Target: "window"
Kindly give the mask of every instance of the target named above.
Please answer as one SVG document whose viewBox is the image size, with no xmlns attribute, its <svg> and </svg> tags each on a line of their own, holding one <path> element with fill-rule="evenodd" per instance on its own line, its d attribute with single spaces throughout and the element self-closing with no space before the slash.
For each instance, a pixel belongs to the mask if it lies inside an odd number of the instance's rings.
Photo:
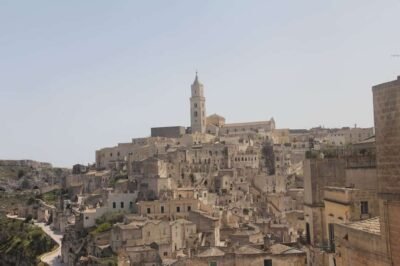
<svg viewBox="0 0 400 266">
<path fill-rule="evenodd" d="M 164 206 L 161 206 L 161 213 L 164 213 Z"/>
<path fill-rule="evenodd" d="M 330 223 L 328 224 L 329 234 L 329 246 L 331 251 L 333 252 L 335 251 L 334 238 L 334 224 Z"/>
<path fill-rule="evenodd" d="M 176 210 L 179 214 L 180 210 L 180 207 L 178 206 L 177 205 Z"/>
<path fill-rule="evenodd" d="M 116 202 L 113 202 L 113 207 L 115 210 L 116 206 Z"/>
<path fill-rule="evenodd" d="M 209 261 L 209 266 L 217 266 L 217 262 L 213 261 L 211 261 L 210 263 Z"/>
<path fill-rule="evenodd" d="M 370 213 L 368 211 L 368 201 L 361 201 L 361 214 L 366 214 Z"/>
<path fill-rule="evenodd" d="M 194 113 L 194 117 L 197 117 L 198 114 L 196 110 Z"/>
<path fill-rule="evenodd" d="M 196 104 L 195 102 L 194 107 L 197 108 L 197 103 Z"/>
<path fill-rule="evenodd" d="M 164 256 L 168 256 L 168 252 L 164 252 L 163 254 Z"/>
<path fill-rule="evenodd" d="M 307 244 L 311 244 L 310 228 L 310 227 L 309 223 L 306 223 L 306 242 Z"/>
<path fill-rule="evenodd" d="M 150 214 L 151 213 L 151 209 L 149 208 L 147 208 L 147 213 Z"/>
<path fill-rule="evenodd" d="M 189 211 L 191 211 L 191 206 L 188 206 L 187 209 Z"/>
<path fill-rule="evenodd" d="M 132 208 L 133 208 L 133 204 L 132 200 L 129 204 L 129 207 Z"/>
<path fill-rule="evenodd" d="M 124 207 L 124 202 L 120 202 L 120 206 L 122 210 Z"/>
<path fill-rule="evenodd" d="M 265 259 L 264 262 L 264 266 L 272 266 L 272 260 L 270 259 Z"/>
</svg>

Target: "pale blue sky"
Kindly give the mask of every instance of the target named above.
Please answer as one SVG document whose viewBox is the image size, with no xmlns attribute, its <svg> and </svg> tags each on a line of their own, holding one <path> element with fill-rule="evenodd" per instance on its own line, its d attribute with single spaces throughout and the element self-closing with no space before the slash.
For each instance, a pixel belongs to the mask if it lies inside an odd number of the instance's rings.
<svg viewBox="0 0 400 266">
<path fill-rule="evenodd" d="M 0 139 L 0 159 L 21 159 L 26 158 L 50 162 L 58 166 L 70 166 L 75 163 L 93 162 L 95 149 L 129 141 L 133 137 L 149 136 L 151 126 L 189 125 L 189 106 L 190 88 L 196 68 L 205 87 L 207 112 L 224 115 L 229 122 L 263 120 L 274 117 L 278 128 L 308 128 L 320 125 L 328 127 L 351 126 L 356 123 L 364 127 L 373 126 L 371 86 L 400 76 L 400 57 L 390 57 L 400 53 L 400 1 L 389 0 L 275 1 L 214 1 L 165 1 L 32 1 L 0 0 L 0 110 L 1 114 Z"/>
</svg>

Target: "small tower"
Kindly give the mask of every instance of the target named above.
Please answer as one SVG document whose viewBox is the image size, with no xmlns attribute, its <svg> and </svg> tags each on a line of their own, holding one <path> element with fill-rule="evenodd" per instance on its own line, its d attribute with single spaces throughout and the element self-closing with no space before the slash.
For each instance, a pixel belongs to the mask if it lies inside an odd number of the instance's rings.
<svg viewBox="0 0 400 266">
<path fill-rule="evenodd" d="M 191 108 L 191 127 L 192 133 L 200 132 L 201 133 L 205 133 L 206 129 L 206 115 L 205 100 L 203 88 L 203 84 L 199 82 L 197 73 L 196 71 L 196 76 L 194 81 L 192 85 L 191 86 L 191 96 L 190 100 Z"/>
</svg>

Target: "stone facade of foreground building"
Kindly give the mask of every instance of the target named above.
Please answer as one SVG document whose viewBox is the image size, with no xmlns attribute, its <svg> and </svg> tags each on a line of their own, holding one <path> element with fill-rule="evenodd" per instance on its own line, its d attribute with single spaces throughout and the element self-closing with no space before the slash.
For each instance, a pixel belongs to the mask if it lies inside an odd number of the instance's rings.
<svg viewBox="0 0 400 266">
<path fill-rule="evenodd" d="M 373 184 L 377 187 L 379 203 L 379 216 L 363 221 L 340 224 L 334 224 L 333 229 L 334 233 L 335 251 L 334 262 L 338 265 L 379 265 L 400 265 L 400 247 L 398 240 L 400 237 L 400 227 L 399 223 L 400 215 L 400 155 L 399 151 L 400 147 L 400 76 L 397 80 L 378 85 L 373 87 L 374 103 L 374 112 L 375 128 L 377 183 L 371 177 L 367 172 L 364 176 L 367 186 Z M 353 182 L 361 179 L 353 177 Z"/>
<path fill-rule="evenodd" d="M 381 233 L 383 238 L 383 242 L 388 244 L 387 250 L 389 257 L 394 265 L 400 265 L 400 243 L 399 245 L 400 234 L 400 151 L 400 75 L 396 80 L 382 84 L 373 87 L 374 103 L 374 115 L 376 131 L 377 160 L 378 176 L 378 187 L 380 202 Z"/>
<path fill-rule="evenodd" d="M 308 254 L 308 265 L 334 265 L 336 256 L 335 252 L 336 234 L 334 229 L 337 224 L 343 224 L 367 219 L 375 217 L 379 214 L 379 208 L 376 185 L 377 183 L 377 176 L 375 164 L 367 165 L 363 163 L 372 159 L 368 157 L 345 157 L 339 158 L 306 160 L 304 170 L 305 175 L 304 206 L 305 232 L 305 241 Z"/>
<path fill-rule="evenodd" d="M 387 261 L 386 247 L 382 242 L 380 227 L 379 217 L 357 222 L 345 224 L 334 224 L 336 249 L 335 260 L 337 266 L 354 265 L 377 266 L 383 266 L 390 265 Z"/>
</svg>

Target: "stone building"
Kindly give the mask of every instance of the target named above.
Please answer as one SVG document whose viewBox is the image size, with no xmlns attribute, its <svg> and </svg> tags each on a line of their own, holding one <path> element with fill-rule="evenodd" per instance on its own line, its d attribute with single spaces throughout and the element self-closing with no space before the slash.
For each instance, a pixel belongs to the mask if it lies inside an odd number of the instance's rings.
<svg viewBox="0 0 400 266">
<path fill-rule="evenodd" d="M 400 236 L 400 227 L 399 223 L 400 215 L 400 178 L 399 174 L 400 168 L 400 152 L 399 154 L 400 142 L 400 77 L 395 80 L 372 87 L 373 95 L 375 130 L 377 172 L 378 179 L 379 216 L 365 221 L 351 223 L 335 226 L 335 239 L 337 242 L 336 254 L 335 259 L 339 265 L 400 265 L 400 246 L 398 240 Z"/>
<path fill-rule="evenodd" d="M 135 204 L 137 197 L 138 192 L 130 193 L 117 193 L 107 192 L 104 197 L 104 202 L 96 204 L 96 206 L 88 206 L 83 210 L 78 212 L 80 217 L 79 222 L 77 220 L 76 224 L 80 223 L 80 227 L 87 228 L 94 226 L 96 224 L 96 220 L 102 216 L 107 213 L 118 212 L 125 212 L 129 213 L 137 210 Z"/>
<path fill-rule="evenodd" d="M 215 247 L 211 247 L 190 258 L 180 260 L 171 265 L 178 266 L 188 265 L 201 266 L 240 266 L 244 265 L 261 266 L 268 266 L 272 265 L 285 266 L 303 266 L 305 261 L 305 253 L 299 249 L 279 244 L 271 247 L 271 250 L 266 251 L 250 245 L 246 245 L 230 250 Z"/>
<path fill-rule="evenodd" d="M 179 126 L 172 126 L 168 127 L 157 127 L 151 128 L 151 137 L 156 137 L 175 138 L 179 138 L 185 134 L 187 132 L 186 131 L 185 127 Z"/>
<path fill-rule="evenodd" d="M 304 180 L 305 189 L 304 194 L 304 209 L 305 231 L 308 254 L 308 259 L 309 265 L 333 265 L 335 258 L 335 225 L 345 223 L 368 219 L 378 215 L 378 208 L 376 184 L 377 180 L 375 165 L 366 165 L 363 157 L 355 159 L 351 157 L 344 157 L 342 158 L 320 159 L 306 160 L 304 170 L 305 177 Z"/>
<path fill-rule="evenodd" d="M 194 248 L 194 243 L 197 237 L 197 233 L 196 224 L 190 221 L 183 219 L 179 219 L 170 222 L 171 234 L 171 245 L 172 253 L 175 257 L 178 254 L 183 254 L 186 249 Z M 168 254 L 164 252 L 163 256 L 168 256 Z"/>
<path fill-rule="evenodd" d="M 273 118 L 269 119 L 271 120 L 261 121 L 252 122 L 234 123 L 229 123 L 225 124 L 219 129 L 220 135 L 242 135 L 258 133 L 265 133 L 270 132 L 275 129 L 275 122 Z"/>
<path fill-rule="evenodd" d="M 214 217 L 203 211 L 198 210 L 196 211 L 191 211 L 189 214 L 188 220 L 192 222 L 196 225 L 197 230 L 201 236 L 200 237 L 200 246 L 216 246 L 220 245 L 220 221 L 218 217 Z"/>
<path fill-rule="evenodd" d="M 194 81 L 191 87 L 190 110 L 191 116 L 191 129 L 192 133 L 200 132 L 201 133 L 205 133 L 206 127 L 206 110 L 204 92 L 204 85 L 199 82 L 197 73 L 196 71 L 196 76 Z"/>
<path fill-rule="evenodd" d="M 157 154 L 166 154 L 166 147 L 175 145 L 177 143 L 177 139 L 172 138 L 158 137 L 152 137 L 146 138 L 132 139 L 132 142 L 126 143 L 119 143 L 117 146 L 104 148 L 97 150 L 95 155 L 96 159 L 96 169 L 102 169 L 121 168 L 127 164 L 127 162 L 138 161 L 144 160 Z"/>
<path fill-rule="evenodd" d="M 142 219 L 138 218 L 128 224 L 117 224 L 113 227 L 111 235 L 111 246 L 114 251 L 117 252 L 124 247 L 129 247 L 149 245 L 156 242 L 158 246 L 165 246 L 164 248 L 167 252 L 171 253 L 171 247 L 170 249 L 171 239 L 171 228 L 168 221 L 157 220 L 147 219 Z"/>
<path fill-rule="evenodd" d="M 137 246 L 133 247 L 125 247 L 123 251 L 121 251 L 118 257 L 118 266 L 137 266 L 141 265 L 146 266 L 162 266 L 162 260 L 159 255 L 158 251 L 150 246 Z"/>
<path fill-rule="evenodd" d="M 225 125 L 225 120 L 226 122 L 225 118 L 217 114 L 213 114 L 207 117 L 207 125 L 211 124 L 217 126 L 217 127 L 221 127 Z"/>
<path fill-rule="evenodd" d="M 374 218 L 361 221 L 343 224 L 334 224 L 334 234 L 336 246 L 335 255 L 335 262 L 337 266 L 354 265 L 376 266 L 385 265 L 396 265 L 389 263 L 387 255 L 386 246 L 382 241 L 381 227 L 379 217 L 374 217 Z"/>
<path fill-rule="evenodd" d="M 199 201 L 196 199 L 185 199 L 180 199 L 163 200 L 147 201 L 141 201 L 137 203 L 138 207 L 138 214 L 143 215 L 150 218 L 157 219 L 168 219 L 173 220 L 181 218 L 186 219 L 188 218 L 190 212 L 199 209 Z"/>
<path fill-rule="evenodd" d="M 398 240 L 400 239 L 400 225 L 399 221 L 400 217 L 400 149 L 400 75 L 396 80 L 378 85 L 373 87 L 373 93 L 374 113 L 376 140 L 378 177 L 378 190 L 380 198 L 380 206 L 381 210 L 380 219 L 381 230 L 384 243 L 388 243 L 388 250 L 389 257 L 394 265 L 400 265 L 400 245 Z"/>
<path fill-rule="evenodd" d="M 326 143 L 331 145 L 340 146 L 350 144 L 354 144 L 364 140 L 374 135 L 374 129 L 373 127 L 369 128 L 359 128 L 355 126 L 355 127 L 351 128 L 349 127 L 345 127 L 340 129 L 336 129 L 330 130 L 330 131 L 325 139 Z"/>
<path fill-rule="evenodd" d="M 335 225 L 336 254 L 335 258 L 338 265 L 400 265 L 400 246 L 398 240 L 400 237 L 400 226 L 399 222 L 400 216 L 400 152 L 400 76 L 396 80 L 377 85 L 372 88 L 373 94 L 375 130 L 377 181 L 379 204 L 379 216 L 368 220 L 340 225 Z"/>
</svg>

